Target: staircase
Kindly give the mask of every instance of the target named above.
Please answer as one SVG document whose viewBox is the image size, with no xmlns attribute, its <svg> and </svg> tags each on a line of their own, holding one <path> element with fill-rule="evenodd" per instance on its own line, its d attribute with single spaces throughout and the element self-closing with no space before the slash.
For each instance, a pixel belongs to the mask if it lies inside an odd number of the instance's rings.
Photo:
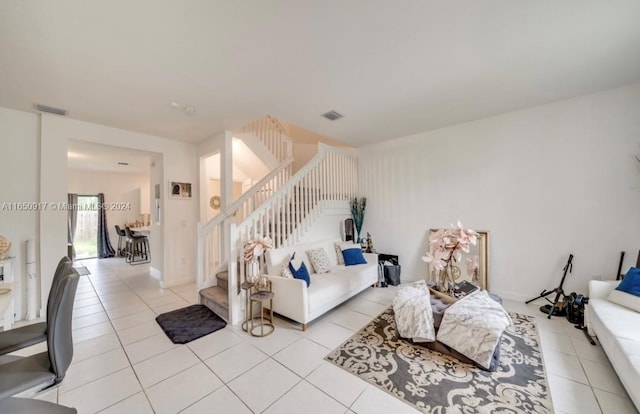
<svg viewBox="0 0 640 414">
<path fill-rule="evenodd" d="M 228 282 L 228 271 L 217 272 L 216 276 L 217 282 L 216 286 L 214 286 L 200 290 L 201 303 L 209 308 L 219 316 L 226 320 L 229 320 Z"/>
<path fill-rule="evenodd" d="M 236 324 L 242 319 L 244 302 L 240 292 L 241 281 L 245 280 L 245 265 L 242 251 L 243 243 L 259 234 L 271 237 L 275 248 L 296 244 L 325 208 L 350 200 L 357 195 L 357 160 L 353 154 L 339 149 L 320 144 L 318 154 L 291 177 L 291 142 L 275 121 L 268 117 L 245 127 L 242 131 L 263 142 L 266 148 L 270 148 L 278 164 L 271 172 L 209 222 L 198 226 L 198 282 L 201 303 L 231 323 Z M 264 269 L 264 255 L 259 265 Z M 289 152 L 281 150 L 289 147 Z"/>
</svg>

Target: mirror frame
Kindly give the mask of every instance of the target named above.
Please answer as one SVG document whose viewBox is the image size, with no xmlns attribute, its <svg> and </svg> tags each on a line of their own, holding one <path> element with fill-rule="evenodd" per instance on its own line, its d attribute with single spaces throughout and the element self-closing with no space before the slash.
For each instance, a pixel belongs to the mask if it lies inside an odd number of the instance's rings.
<svg viewBox="0 0 640 414">
<path fill-rule="evenodd" d="M 470 253 L 462 253 L 462 258 L 461 262 L 453 264 L 460 269 L 460 277 L 456 281 L 464 280 L 471 281 L 471 277 L 467 276 L 466 265 L 466 258 L 471 257 L 476 248 L 479 259 L 479 273 L 478 277 L 480 282 L 480 289 L 489 290 L 489 272 L 489 231 L 484 230 L 480 231 L 476 230 L 479 235 L 478 241 L 475 246 L 471 245 Z M 434 282 L 436 281 L 436 270 L 432 268 L 430 262 L 428 265 L 428 277 L 429 281 Z M 440 229 L 431 228 L 429 232 L 429 236 Z"/>
</svg>

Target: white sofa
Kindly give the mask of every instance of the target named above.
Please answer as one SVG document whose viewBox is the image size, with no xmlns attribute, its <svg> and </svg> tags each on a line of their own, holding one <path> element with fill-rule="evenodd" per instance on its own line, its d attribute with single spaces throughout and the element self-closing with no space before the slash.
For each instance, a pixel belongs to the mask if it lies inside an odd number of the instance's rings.
<svg viewBox="0 0 640 414">
<path fill-rule="evenodd" d="M 600 343 L 612 365 L 634 404 L 640 411 L 640 313 L 630 309 L 608 301 L 607 298 L 612 290 L 618 285 L 619 281 L 603 281 L 591 280 L 589 284 L 589 302 L 586 306 L 586 317 L 589 333 L 598 337 Z"/>
<path fill-rule="evenodd" d="M 337 264 L 337 253 L 333 244 L 339 240 L 322 241 L 269 250 L 265 254 L 268 276 L 271 281 L 274 294 L 273 311 L 302 324 L 302 331 L 306 330 L 306 324 L 370 286 L 374 285 L 378 281 L 377 255 L 364 253 L 366 264 L 347 266 Z M 288 264 L 293 252 L 296 252 L 296 259 L 302 258 L 310 274 L 310 285 L 308 288 L 304 280 L 282 277 L 282 268 Z M 315 273 L 306 252 L 321 247 L 327 252 L 332 267 L 329 273 L 319 274 Z"/>
</svg>

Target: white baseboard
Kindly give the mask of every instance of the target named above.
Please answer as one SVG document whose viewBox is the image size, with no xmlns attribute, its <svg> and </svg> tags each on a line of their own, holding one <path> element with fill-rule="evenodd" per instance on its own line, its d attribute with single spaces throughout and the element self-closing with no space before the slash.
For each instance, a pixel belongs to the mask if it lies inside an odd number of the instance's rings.
<svg viewBox="0 0 640 414">
<path fill-rule="evenodd" d="M 532 296 L 528 296 L 518 293 L 506 291 L 497 290 L 489 289 L 490 292 L 499 296 L 503 299 L 518 302 L 523 302 L 523 303 L 533 298 L 538 295 Z"/>
<path fill-rule="evenodd" d="M 195 278 L 185 277 L 183 278 L 177 279 L 169 281 L 169 282 L 161 280 L 160 283 L 160 287 L 165 288 L 170 288 L 172 287 L 181 285 L 195 282 Z"/>
<path fill-rule="evenodd" d="M 514 292 L 499 290 L 491 289 L 491 287 L 488 291 L 499 296 L 503 299 L 508 300 L 519 302 L 525 302 L 538 295 L 533 295 L 529 296 Z M 407 279 L 402 280 L 403 283 L 409 283 L 413 282 L 424 279 Z"/>
<path fill-rule="evenodd" d="M 150 275 L 155 279 L 161 281 L 161 272 L 157 269 L 153 267 L 150 266 L 149 271 Z"/>
</svg>

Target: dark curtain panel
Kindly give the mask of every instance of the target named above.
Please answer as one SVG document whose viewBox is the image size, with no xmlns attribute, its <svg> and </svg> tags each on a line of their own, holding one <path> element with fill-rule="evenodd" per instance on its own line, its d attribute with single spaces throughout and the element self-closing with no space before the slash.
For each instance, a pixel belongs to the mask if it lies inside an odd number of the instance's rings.
<svg viewBox="0 0 640 414">
<path fill-rule="evenodd" d="M 74 244 L 74 237 L 76 229 L 77 221 L 77 211 L 76 207 L 78 202 L 78 194 L 68 193 L 68 206 L 69 204 L 68 213 L 68 239 L 70 259 L 75 259 L 76 255 Z"/>
<path fill-rule="evenodd" d="M 97 243 L 98 257 L 101 258 L 113 257 L 116 254 L 110 242 L 107 223 L 106 218 L 106 212 L 103 207 L 105 202 L 103 193 L 98 193 L 98 226 Z"/>
</svg>

